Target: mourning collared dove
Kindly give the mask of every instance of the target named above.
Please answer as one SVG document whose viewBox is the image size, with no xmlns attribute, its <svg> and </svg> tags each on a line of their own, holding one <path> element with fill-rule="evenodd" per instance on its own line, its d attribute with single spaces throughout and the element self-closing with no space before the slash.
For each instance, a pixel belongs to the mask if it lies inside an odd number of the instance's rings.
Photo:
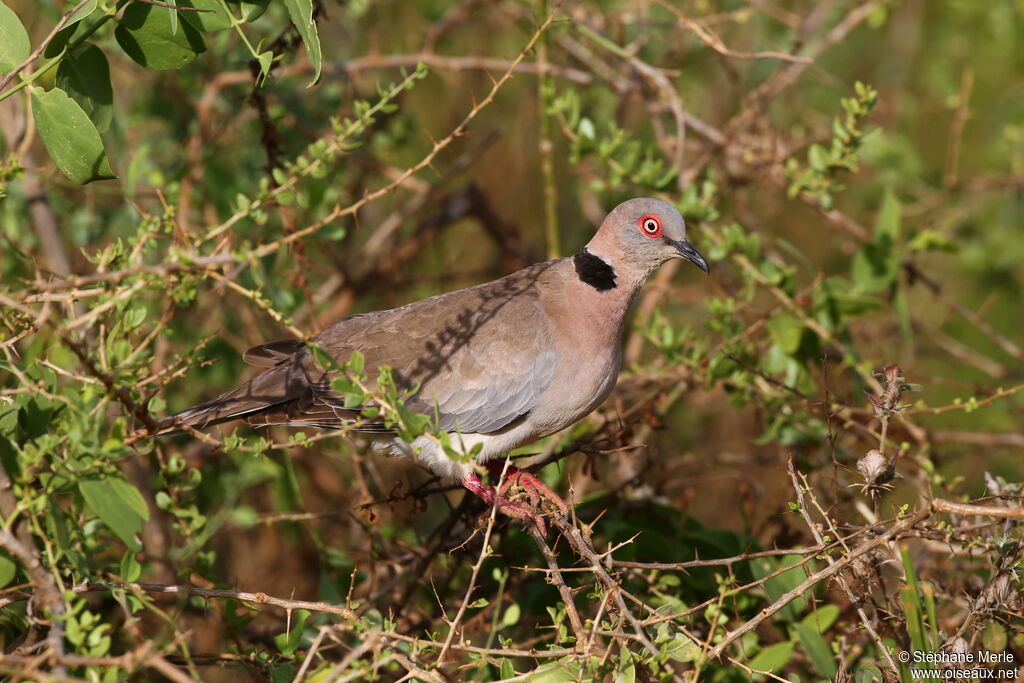
<svg viewBox="0 0 1024 683">
<path fill-rule="evenodd" d="M 660 200 L 640 198 L 621 203 L 606 218 L 590 242 L 576 255 L 533 265 L 495 281 L 421 300 L 398 308 L 345 317 L 310 340 L 342 364 L 357 350 L 365 359 L 365 376 L 372 386 L 381 366 L 390 366 L 400 389 L 419 389 L 405 404 L 411 409 L 431 416 L 467 453 L 477 446 L 476 464 L 491 463 L 515 449 L 569 427 L 598 407 L 613 389 L 620 369 L 622 333 L 627 312 L 649 274 L 671 258 L 685 258 L 706 272 L 709 264 L 686 239 L 684 219 L 674 207 Z M 407 444 L 378 421 L 368 421 L 331 388 L 338 371 L 325 370 L 302 340 L 283 340 L 254 347 L 244 354 L 245 361 L 267 369 L 262 374 L 217 398 L 163 420 L 157 433 L 173 433 L 185 425 L 196 429 L 240 418 L 251 425 L 283 425 L 328 428 L 352 426 L 365 433 L 378 451 L 412 458 L 439 476 L 455 480 L 508 515 L 544 528 L 535 508 L 541 496 L 564 512 L 565 502 L 530 474 L 509 466 L 501 492 L 481 482 L 471 463 L 448 457 L 435 439 L 422 436 Z M 508 500 L 505 494 L 511 484 L 527 489 L 532 505 Z"/>
</svg>

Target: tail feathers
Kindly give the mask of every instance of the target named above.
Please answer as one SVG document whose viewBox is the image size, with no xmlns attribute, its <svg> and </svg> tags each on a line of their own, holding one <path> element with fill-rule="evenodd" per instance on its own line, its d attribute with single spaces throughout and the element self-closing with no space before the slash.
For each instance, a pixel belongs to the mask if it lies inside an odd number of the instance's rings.
<svg viewBox="0 0 1024 683">
<path fill-rule="evenodd" d="M 155 431 L 140 430 L 129 436 L 125 443 L 130 444 L 145 438 L 167 436 L 183 432 L 186 428 L 201 429 L 218 424 L 240 419 L 255 426 L 283 425 L 335 429 L 354 424 L 359 431 L 378 433 L 390 433 L 391 429 L 379 421 L 366 421 L 361 415 L 358 408 L 349 408 L 318 396 L 311 386 L 300 363 L 283 363 L 269 369 L 246 383 L 211 400 L 160 420 Z M 264 353 L 270 363 L 276 348 Z"/>
<path fill-rule="evenodd" d="M 200 429 L 233 420 L 248 418 L 298 400 L 309 394 L 309 386 L 301 367 L 289 364 L 272 368 L 242 385 L 214 399 L 163 419 L 157 423 L 158 429 L 148 436 L 162 436 L 182 432 L 184 426 Z"/>
</svg>

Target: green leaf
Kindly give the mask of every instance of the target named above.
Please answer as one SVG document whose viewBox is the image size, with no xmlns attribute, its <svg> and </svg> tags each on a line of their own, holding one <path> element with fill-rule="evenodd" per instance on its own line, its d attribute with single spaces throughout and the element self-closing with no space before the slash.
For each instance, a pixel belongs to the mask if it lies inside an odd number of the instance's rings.
<svg viewBox="0 0 1024 683">
<path fill-rule="evenodd" d="M 70 16 L 64 27 L 70 26 L 90 16 L 97 6 L 97 0 L 90 0 Z"/>
<path fill-rule="evenodd" d="M 261 73 L 261 77 L 265 79 L 269 76 L 271 66 L 272 66 L 274 55 L 272 51 L 264 51 L 258 55 L 257 60 L 260 66 Z M 276 167 L 274 170 L 278 170 Z"/>
<path fill-rule="evenodd" d="M 231 28 L 231 17 L 226 14 L 222 5 L 219 0 L 179 0 L 178 5 L 185 6 L 208 11 L 199 12 L 187 11 L 181 12 L 182 17 L 196 28 L 204 32 L 213 32 L 225 30 Z"/>
<path fill-rule="evenodd" d="M 896 243 L 899 237 L 901 221 L 901 204 L 891 189 L 887 189 L 883 197 L 882 203 L 876 221 L 874 233 L 877 241 L 884 244 L 892 245 Z"/>
<path fill-rule="evenodd" d="M 79 48 L 61 61 L 56 78 L 56 85 L 70 96 L 90 118 L 100 133 L 108 129 L 112 116 L 112 90 L 107 59 L 100 48 L 90 43 Z"/>
<path fill-rule="evenodd" d="M 796 352 L 799 347 L 804 325 L 790 313 L 782 313 L 769 319 L 766 323 L 766 327 L 773 342 L 778 345 L 781 350 L 790 355 Z"/>
<path fill-rule="evenodd" d="M 122 558 L 119 570 L 120 577 L 126 581 L 131 582 L 137 581 L 141 574 L 141 566 L 135 557 L 135 552 L 129 549 Z"/>
<path fill-rule="evenodd" d="M 1004 652 L 1007 647 L 1008 640 L 1006 631 L 998 622 L 992 621 L 985 629 L 982 635 L 982 642 L 985 648 L 991 652 Z"/>
<path fill-rule="evenodd" d="M 506 609 L 502 616 L 501 623 L 501 627 L 505 628 L 513 626 L 518 623 L 521 615 L 521 609 L 518 603 L 512 602 Z"/>
<path fill-rule="evenodd" d="M 803 618 L 800 623 L 809 626 L 819 633 L 823 633 L 829 629 L 835 622 L 839 615 L 839 606 L 829 604 L 820 606 Z"/>
<path fill-rule="evenodd" d="M 49 59 L 59 56 L 66 48 L 70 40 L 81 25 L 77 23 L 72 25 L 67 25 L 57 33 L 44 50 L 43 57 Z"/>
<path fill-rule="evenodd" d="M 865 662 L 860 662 L 854 676 L 855 683 L 875 683 L 886 679 L 879 668 L 873 664 Z"/>
<path fill-rule="evenodd" d="M 890 285 L 895 279 L 898 273 L 901 261 L 901 254 L 893 245 L 876 242 L 864 244 L 854 257 L 851 266 L 851 278 L 857 290 L 864 293 L 870 293 L 878 291 Z"/>
<path fill-rule="evenodd" d="M 930 252 L 934 251 L 953 252 L 957 252 L 957 246 L 940 233 L 932 229 L 923 229 L 912 237 L 906 247 L 912 252 Z"/>
<path fill-rule="evenodd" d="M 632 657 L 629 651 L 624 645 L 620 645 L 620 655 L 616 664 L 615 679 L 615 683 L 635 683 L 636 679 L 635 665 Z"/>
<path fill-rule="evenodd" d="M 580 660 L 576 657 L 566 657 L 550 664 L 554 668 L 539 667 L 541 672 L 529 676 L 526 680 L 530 683 L 573 683 L 580 678 Z M 557 668 L 553 666 L 557 664 Z"/>
<path fill-rule="evenodd" d="M 305 625 L 310 615 L 310 611 L 300 609 L 293 612 L 293 620 L 292 627 L 288 633 L 279 635 L 275 637 L 275 643 L 283 655 L 290 656 L 298 649 L 305 629 Z"/>
<path fill-rule="evenodd" d="M 0 74 L 9 73 L 26 60 L 30 53 L 30 43 L 28 35 L 17 15 L 0 0 Z"/>
<path fill-rule="evenodd" d="M 16 577 L 17 566 L 6 551 L 0 550 L 0 589 L 6 586 Z"/>
<path fill-rule="evenodd" d="M 792 654 L 795 644 L 791 641 L 785 641 L 765 648 L 749 662 L 748 666 L 752 669 L 759 671 L 778 672 L 788 662 Z"/>
<path fill-rule="evenodd" d="M 309 86 L 316 84 L 320 78 L 321 70 L 321 51 L 317 28 L 312 16 L 313 8 L 312 0 L 284 0 L 287 9 L 292 22 L 298 31 L 305 45 L 308 57 L 314 69 L 314 77 Z"/>
<path fill-rule="evenodd" d="M 135 536 L 142 531 L 142 524 L 149 519 L 149 513 L 145 501 L 135 487 L 118 475 L 108 475 L 105 479 L 92 474 L 78 482 L 79 491 L 89 508 L 133 551 L 141 551 L 141 545 Z"/>
<path fill-rule="evenodd" d="M 828 644 L 822 636 L 817 627 L 805 619 L 796 625 L 796 633 L 816 672 L 823 677 L 831 680 L 835 678 L 837 674 L 836 658 Z"/>
<path fill-rule="evenodd" d="M 171 20 L 165 8 L 141 3 L 134 3 L 128 6 L 115 32 L 115 37 L 118 43 L 131 59 L 145 67 L 158 70 L 178 69 L 191 62 L 206 49 L 202 36 L 190 23 L 184 23 L 177 32 L 172 30 Z"/>
<path fill-rule="evenodd" d="M 111 169 L 98 131 L 82 107 L 58 87 L 46 92 L 39 88 L 31 88 L 34 121 L 48 152 L 60 171 L 72 181 L 79 184 L 116 177 Z"/>
<path fill-rule="evenodd" d="M 770 601 L 775 601 L 785 593 L 793 589 L 801 583 L 805 576 L 803 567 L 794 567 L 767 580 L 764 586 Z M 756 578 L 761 579 L 784 567 L 795 565 L 803 561 L 803 557 L 796 555 L 788 555 L 775 560 L 771 558 L 760 558 L 751 563 L 751 568 Z M 805 608 L 807 600 L 801 595 L 791 602 L 779 611 L 780 618 L 785 621 L 795 621 Z"/>
</svg>

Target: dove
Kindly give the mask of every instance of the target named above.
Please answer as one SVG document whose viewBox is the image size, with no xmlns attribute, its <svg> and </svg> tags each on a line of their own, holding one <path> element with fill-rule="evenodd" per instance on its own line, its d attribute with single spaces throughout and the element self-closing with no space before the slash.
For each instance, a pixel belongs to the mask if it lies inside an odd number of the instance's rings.
<svg viewBox="0 0 1024 683">
<path fill-rule="evenodd" d="M 250 380 L 216 398 L 161 420 L 155 434 L 168 434 L 238 420 L 257 426 L 283 425 L 327 429 L 351 428 L 365 435 L 377 452 L 409 458 L 445 479 L 454 480 L 504 514 L 544 530 L 541 500 L 564 513 L 567 504 L 530 472 L 508 465 L 500 490 L 482 481 L 473 465 L 482 465 L 499 474 L 510 451 L 568 428 L 596 409 L 613 390 L 620 370 L 622 339 L 628 312 L 648 276 L 668 260 L 682 258 L 708 273 L 708 262 L 686 238 L 686 223 L 676 207 L 657 199 L 636 198 L 618 205 L 608 214 L 590 241 L 575 255 L 535 264 L 491 282 L 434 296 L 396 308 L 344 317 L 309 340 L 287 339 L 262 344 L 246 351 L 243 360 L 264 370 Z M 353 406 L 331 386 L 341 372 L 323 367 L 309 347 L 313 343 L 342 365 L 357 351 L 363 356 L 365 380 L 372 386 L 384 366 L 390 367 L 397 387 L 412 394 L 405 402 L 408 409 L 431 416 L 435 429 L 452 435 L 449 442 L 474 455 L 472 461 L 447 455 L 436 437 L 422 435 L 407 444 L 380 417 L 366 418 L 363 406 Z M 523 488 L 527 501 L 509 494 Z"/>
</svg>

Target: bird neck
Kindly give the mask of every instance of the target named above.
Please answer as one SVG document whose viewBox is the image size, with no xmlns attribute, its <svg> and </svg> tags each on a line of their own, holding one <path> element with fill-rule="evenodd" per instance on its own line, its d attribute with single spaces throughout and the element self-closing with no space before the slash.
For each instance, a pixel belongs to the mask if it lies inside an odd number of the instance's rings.
<svg viewBox="0 0 1024 683">
<path fill-rule="evenodd" d="M 599 293 L 608 295 L 614 298 L 624 297 L 630 302 L 646 280 L 648 272 L 640 271 L 626 263 L 618 263 L 606 256 L 592 244 L 589 244 L 572 257 L 574 269 L 579 280 Z"/>
</svg>

